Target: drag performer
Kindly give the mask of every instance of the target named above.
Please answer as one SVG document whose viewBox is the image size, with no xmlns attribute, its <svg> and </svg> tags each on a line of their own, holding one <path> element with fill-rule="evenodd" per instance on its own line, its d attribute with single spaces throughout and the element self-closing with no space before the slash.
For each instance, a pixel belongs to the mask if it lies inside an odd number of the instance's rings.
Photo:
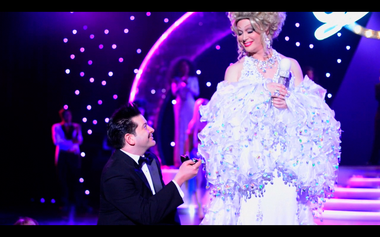
<svg viewBox="0 0 380 237">
<path fill-rule="evenodd" d="M 169 75 L 171 82 L 171 89 L 172 93 L 175 97 L 176 102 L 173 106 L 175 131 L 174 140 L 175 144 L 173 154 L 173 158 L 174 166 L 179 167 L 181 164 L 180 160 L 180 156 L 185 153 L 185 143 L 187 136 L 186 132 L 190 121 L 192 118 L 195 100 L 195 99 L 199 94 L 199 87 L 198 78 L 196 77 L 195 70 L 193 63 L 189 60 L 185 58 L 181 58 L 176 60 L 173 65 L 169 71 Z"/>
<path fill-rule="evenodd" d="M 340 123 L 334 119 L 334 113 L 324 101 L 326 90 L 312 81 L 307 76 L 303 77 L 299 64 L 295 59 L 287 58 L 272 48 L 272 41 L 279 35 L 287 14 L 280 12 L 229 12 L 228 16 L 231 23 L 231 28 L 238 41 L 238 61 L 227 68 L 224 81 L 219 83 L 216 91 L 207 105 L 200 108 L 201 120 L 208 123 L 199 135 L 200 143 L 198 150 L 206 167 L 206 176 L 211 198 L 207 212 L 201 224 L 215 225 L 258 224 L 315 224 L 313 219 L 319 216 L 324 200 L 332 195 L 340 161 Z M 290 72 L 287 78 L 279 75 L 282 60 L 289 62 Z M 278 83 L 280 79 L 288 79 L 286 84 Z"/>
</svg>

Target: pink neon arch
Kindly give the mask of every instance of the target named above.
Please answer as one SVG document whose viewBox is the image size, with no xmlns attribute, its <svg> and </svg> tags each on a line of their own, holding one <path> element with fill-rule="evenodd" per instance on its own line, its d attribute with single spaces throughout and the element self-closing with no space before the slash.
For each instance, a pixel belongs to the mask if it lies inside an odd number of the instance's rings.
<svg viewBox="0 0 380 237">
<path fill-rule="evenodd" d="M 140 66 L 138 72 L 135 77 L 131 90 L 129 100 L 129 102 L 133 102 L 135 98 L 138 88 L 139 81 L 144 70 L 147 64 L 156 51 L 160 46 L 165 39 L 178 27 L 189 17 L 193 14 L 195 13 L 193 12 L 187 12 L 173 24 L 170 28 L 165 31 L 162 35 L 156 42 L 150 50 Z"/>
</svg>

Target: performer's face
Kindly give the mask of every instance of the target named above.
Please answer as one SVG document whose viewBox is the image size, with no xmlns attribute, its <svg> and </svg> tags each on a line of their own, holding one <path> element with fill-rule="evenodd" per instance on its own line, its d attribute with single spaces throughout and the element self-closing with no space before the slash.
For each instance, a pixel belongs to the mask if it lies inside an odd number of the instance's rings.
<svg viewBox="0 0 380 237">
<path fill-rule="evenodd" d="M 132 121 L 138 125 L 135 131 L 136 135 L 134 137 L 136 147 L 141 148 L 141 150 L 145 150 L 144 152 L 148 149 L 156 144 L 156 142 L 153 137 L 153 135 L 154 129 L 148 125 L 146 120 L 141 114 L 132 118 Z"/>
<path fill-rule="evenodd" d="M 263 50 L 260 34 L 255 31 L 251 24 L 250 20 L 248 19 L 241 19 L 237 24 L 237 35 L 239 43 L 240 43 L 247 53 L 251 55 L 256 53 L 261 50 Z"/>
<path fill-rule="evenodd" d="M 188 63 L 185 61 L 183 61 L 180 65 L 180 70 L 183 76 L 187 76 L 189 73 L 190 69 Z"/>
</svg>

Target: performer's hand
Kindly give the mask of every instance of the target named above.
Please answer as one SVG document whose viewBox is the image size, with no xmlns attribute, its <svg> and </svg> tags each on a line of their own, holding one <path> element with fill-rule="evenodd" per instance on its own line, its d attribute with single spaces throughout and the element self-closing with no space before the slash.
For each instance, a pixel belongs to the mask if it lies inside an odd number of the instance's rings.
<svg viewBox="0 0 380 237">
<path fill-rule="evenodd" d="M 288 92 L 286 87 L 282 84 L 276 83 L 268 83 L 267 85 L 267 89 L 268 89 L 270 93 L 272 98 L 275 97 L 284 99 Z"/>
<path fill-rule="evenodd" d="M 286 109 L 288 108 L 286 103 L 285 99 L 284 99 L 277 97 L 272 97 L 272 100 L 271 98 L 273 106 L 279 109 Z"/>
<path fill-rule="evenodd" d="M 173 180 L 180 186 L 186 181 L 196 176 L 198 172 L 200 166 L 202 162 L 201 161 L 195 162 L 191 160 L 186 160 L 188 161 L 183 162 L 179 169 L 178 173 L 176 175 Z"/>
<path fill-rule="evenodd" d="M 187 86 L 186 82 L 182 81 L 180 83 L 180 87 L 186 87 Z"/>
<path fill-rule="evenodd" d="M 271 101 L 274 107 L 278 108 L 279 109 L 286 109 L 287 107 L 287 105 L 285 99 L 288 93 L 287 89 L 283 84 L 275 83 L 269 83 L 268 82 L 267 87 L 271 94 Z"/>
</svg>

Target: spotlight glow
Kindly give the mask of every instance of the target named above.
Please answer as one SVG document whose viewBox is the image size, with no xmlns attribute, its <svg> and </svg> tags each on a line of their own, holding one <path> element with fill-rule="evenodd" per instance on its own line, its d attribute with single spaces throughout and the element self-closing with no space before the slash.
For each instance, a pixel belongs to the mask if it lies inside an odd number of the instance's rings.
<svg viewBox="0 0 380 237">
<path fill-rule="evenodd" d="M 350 30 L 356 34 L 363 36 L 367 38 L 380 39 L 380 31 L 378 30 L 369 29 L 358 24 L 354 22 L 354 23 L 347 25 L 345 25 L 345 29 L 346 28 Z"/>
</svg>

